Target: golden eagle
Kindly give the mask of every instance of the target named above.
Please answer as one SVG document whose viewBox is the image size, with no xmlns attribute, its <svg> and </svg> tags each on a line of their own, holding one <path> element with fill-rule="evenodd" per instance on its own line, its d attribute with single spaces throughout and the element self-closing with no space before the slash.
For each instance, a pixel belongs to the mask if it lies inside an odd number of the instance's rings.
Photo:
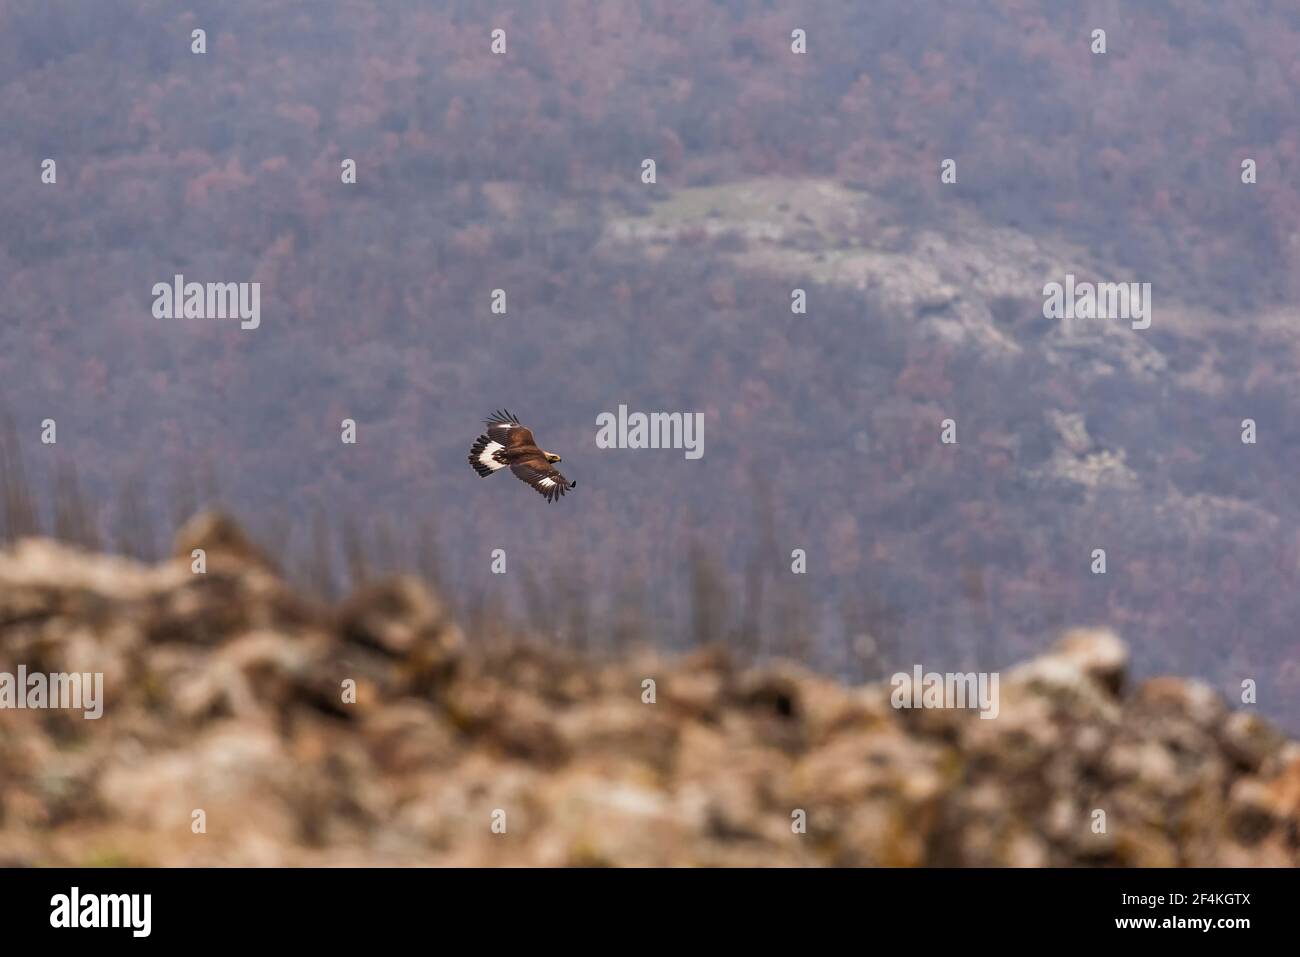
<svg viewBox="0 0 1300 957">
<path fill-rule="evenodd" d="M 507 411 L 498 411 L 484 421 L 488 431 L 477 438 L 470 450 L 468 461 L 482 478 L 508 466 L 517 477 L 531 485 L 549 501 L 554 501 L 568 490 L 576 487 L 576 482 L 568 482 L 551 464 L 562 461 L 560 456 L 542 449 L 537 444 L 531 431 L 520 424 L 517 418 Z"/>
</svg>

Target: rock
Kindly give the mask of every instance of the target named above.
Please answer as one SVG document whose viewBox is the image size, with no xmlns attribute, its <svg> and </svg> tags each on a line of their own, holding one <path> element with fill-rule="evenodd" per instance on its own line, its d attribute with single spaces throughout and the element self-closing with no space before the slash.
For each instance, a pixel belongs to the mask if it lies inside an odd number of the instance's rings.
<svg viewBox="0 0 1300 957">
<path fill-rule="evenodd" d="M 1127 649 L 1119 637 L 1112 631 L 1104 629 L 1073 629 L 1064 634 L 1054 649 L 1056 654 L 1076 664 L 1083 673 L 1113 694 L 1118 694 L 1123 686 L 1129 657 Z"/>
<path fill-rule="evenodd" d="M 1051 866 L 1297 866 L 1300 857 L 1300 746 L 1248 711 L 1235 712 L 1203 682 L 1161 676 L 1128 689 L 1127 648 L 1105 629 L 1068 630 L 1047 652 L 1001 674 L 995 718 L 974 708 L 894 709 L 888 682 L 852 689 L 789 664 L 744 668 L 719 644 L 677 659 L 648 656 L 597 662 L 531 642 L 468 647 L 442 600 L 414 578 L 372 581 L 330 612 L 294 594 L 227 519 L 210 515 L 191 522 L 176 541 L 210 551 L 204 575 L 180 560 L 150 566 L 29 539 L 0 554 L 0 673 L 17 667 L 104 671 L 104 717 L 87 722 L 75 710 L 7 710 L 0 718 L 0 860 L 28 865 L 242 865 Z M 206 834 L 192 831 L 196 810 L 205 812 Z M 647 677 L 657 682 L 653 703 L 642 696 Z"/>
<path fill-rule="evenodd" d="M 264 551 L 254 544 L 235 520 L 223 512 L 208 510 L 194 515 L 175 534 L 173 546 L 173 556 L 187 565 L 193 563 L 193 550 L 200 549 L 204 550 L 206 562 L 244 567 L 257 567 L 273 574 L 279 574 L 276 565 Z"/>
<path fill-rule="evenodd" d="M 417 580 L 408 576 L 397 576 L 362 586 L 338 611 L 338 629 L 345 640 L 380 650 L 389 655 L 405 659 L 426 678 L 442 677 L 453 668 L 462 644 L 461 633 L 440 601 Z"/>
</svg>

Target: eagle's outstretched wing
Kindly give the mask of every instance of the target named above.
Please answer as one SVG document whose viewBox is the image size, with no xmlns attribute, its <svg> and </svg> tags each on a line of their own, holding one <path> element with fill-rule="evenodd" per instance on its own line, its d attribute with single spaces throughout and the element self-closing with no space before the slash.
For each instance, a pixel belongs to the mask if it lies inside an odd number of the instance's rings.
<svg viewBox="0 0 1300 957">
<path fill-rule="evenodd" d="M 512 449 L 524 446 L 536 446 L 532 431 L 521 425 L 516 417 L 507 410 L 498 410 L 491 416 L 484 420 L 489 438 L 507 449 Z"/>
<path fill-rule="evenodd" d="M 576 487 L 576 482 L 568 482 L 543 456 L 539 455 L 515 463 L 510 466 L 513 473 L 519 478 L 532 486 L 550 502 L 565 494 L 567 490 Z"/>
</svg>

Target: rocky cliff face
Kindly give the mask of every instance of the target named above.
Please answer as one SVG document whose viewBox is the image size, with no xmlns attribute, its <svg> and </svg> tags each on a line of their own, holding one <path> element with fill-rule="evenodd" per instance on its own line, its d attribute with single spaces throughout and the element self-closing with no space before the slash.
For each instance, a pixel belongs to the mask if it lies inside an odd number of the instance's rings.
<svg viewBox="0 0 1300 957">
<path fill-rule="evenodd" d="M 462 635 L 434 595 L 409 578 L 374 582 L 337 608 L 320 608 L 294 594 L 229 524 L 209 517 L 183 530 L 174 561 L 150 567 L 29 538 L 0 556 L 0 672 L 103 672 L 103 717 L 88 721 L 76 710 L 0 710 L 0 862 L 9 865 L 500 865 L 1295 865 L 1300 862 L 1300 747 L 1249 713 L 1229 710 L 1205 685 L 1174 677 L 1127 686 L 1125 646 L 1109 631 L 1071 631 L 1047 654 L 1002 675 L 997 718 L 959 709 L 896 710 L 887 684 L 848 688 L 791 666 L 744 669 L 717 648 L 672 661 L 648 655 L 614 663 L 576 660 L 531 646 L 485 647 Z M 194 547 L 208 551 L 205 574 L 190 570 Z"/>
</svg>

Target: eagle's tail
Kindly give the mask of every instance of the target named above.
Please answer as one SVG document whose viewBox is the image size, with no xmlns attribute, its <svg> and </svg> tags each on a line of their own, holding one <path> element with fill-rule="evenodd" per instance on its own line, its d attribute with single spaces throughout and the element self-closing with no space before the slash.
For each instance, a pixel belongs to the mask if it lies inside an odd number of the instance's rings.
<svg viewBox="0 0 1300 957">
<path fill-rule="evenodd" d="M 507 463 L 504 454 L 504 447 L 485 434 L 478 437 L 471 448 L 468 458 L 469 462 L 480 477 L 486 477 L 496 471 L 506 467 Z"/>
</svg>

